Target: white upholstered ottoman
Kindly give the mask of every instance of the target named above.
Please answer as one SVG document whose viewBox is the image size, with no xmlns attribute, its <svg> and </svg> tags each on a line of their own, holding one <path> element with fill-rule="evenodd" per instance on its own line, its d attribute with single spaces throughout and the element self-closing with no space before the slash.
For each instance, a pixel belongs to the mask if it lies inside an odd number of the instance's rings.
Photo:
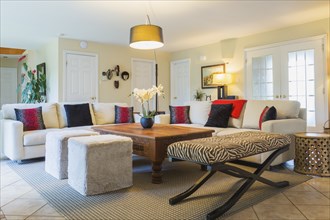
<svg viewBox="0 0 330 220">
<path fill-rule="evenodd" d="M 68 168 L 68 184 L 82 195 L 92 195 L 104 193 L 132 186 L 132 149 L 133 143 L 130 138 L 116 135 L 99 135 L 101 136 L 79 137 L 69 138 L 68 155 L 69 159 Z"/>
<path fill-rule="evenodd" d="M 100 135 L 96 132 L 85 130 L 66 130 L 68 131 L 63 131 L 49 132 L 46 137 L 46 143 L 45 147 L 46 151 L 45 156 L 45 171 L 53 176 L 58 179 L 68 179 L 68 139 L 72 137 L 83 136 Z"/>
</svg>

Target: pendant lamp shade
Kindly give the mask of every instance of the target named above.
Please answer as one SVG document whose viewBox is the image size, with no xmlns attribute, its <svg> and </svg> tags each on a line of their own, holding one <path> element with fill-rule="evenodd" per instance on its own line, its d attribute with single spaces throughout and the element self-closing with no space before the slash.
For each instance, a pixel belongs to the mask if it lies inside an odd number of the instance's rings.
<svg viewBox="0 0 330 220">
<path fill-rule="evenodd" d="M 130 29 L 130 47 L 137 49 L 156 49 L 161 47 L 164 45 L 163 38 L 162 28 L 158 26 L 149 24 L 145 24 L 147 25 L 139 25 L 135 26 Z"/>
</svg>

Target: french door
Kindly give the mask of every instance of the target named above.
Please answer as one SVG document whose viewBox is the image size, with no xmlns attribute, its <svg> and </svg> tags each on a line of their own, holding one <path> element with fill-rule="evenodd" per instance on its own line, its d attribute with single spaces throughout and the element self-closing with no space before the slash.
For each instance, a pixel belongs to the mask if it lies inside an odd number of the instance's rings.
<svg viewBox="0 0 330 220">
<path fill-rule="evenodd" d="M 327 95 L 324 46 L 325 40 L 324 36 L 309 38 L 292 42 L 288 42 L 256 48 L 246 49 L 246 95 L 248 99 L 267 100 L 277 99 L 292 100 L 296 100 L 300 102 L 302 108 L 306 108 L 307 112 L 307 122 L 308 130 L 321 130 L 324 123 L 327 119 L 328 115 L 327 104 L 328 99 Z"/>
</svg>

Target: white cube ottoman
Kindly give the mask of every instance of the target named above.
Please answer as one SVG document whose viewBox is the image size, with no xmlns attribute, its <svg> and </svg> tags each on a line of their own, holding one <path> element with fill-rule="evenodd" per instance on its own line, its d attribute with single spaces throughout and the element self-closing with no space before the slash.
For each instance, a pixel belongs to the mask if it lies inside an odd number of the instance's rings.
<svg viewBox="0 0 330 220">
<path fill-rule="evenodd" d="M 45 147 L 46 151 L 45 156 L 45 171 L 53 176 L 58 179 L 68 179 L 68 139 L 72 137 L 83 136 L 99 135 L 99 133 L 91 131 L 85 130 L 67 130 L 65 131 L 61 131 L 49 132 L 46 137 L 46 142 Z"/>
<path fill-rule="evenodd" d="M 82 195 L 92 195 L 104 193 L 132 186 L 132 151 L 133 143 L 131 138 L 114 135 L 98 135 L 100 136 L 78 137 L 70 138 L 68 144 L 68 155 L 69 159 L 68 168 L 68 184 Z"/>
</svg>

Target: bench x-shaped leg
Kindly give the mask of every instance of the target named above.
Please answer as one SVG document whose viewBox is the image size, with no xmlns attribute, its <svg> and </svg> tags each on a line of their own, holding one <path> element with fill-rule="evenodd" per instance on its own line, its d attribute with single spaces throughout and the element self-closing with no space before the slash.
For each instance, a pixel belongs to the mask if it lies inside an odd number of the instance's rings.
<svg viewBox="0 0 330 220">
<path fill-rule="evenodd" d="M 209 171 L 197 181 L 194 185 L 184 192 L 176 196 L 169 199 L 169 204 L 173 205 L 181 201 L 189 196 L 193 193 L 205 183 L 209 178 L 213 176 L 215 172 L 219 171 L 235 177 L 241 178 L 245 178 L 246 180 L 244 183 L 224 204 L 208 214 L 206 219 L 214 219 L 222 215 L 232 207 L 245 193 L 252 185 L 255 181 L 259 181 L 268 185 L 275 187 L 284 187 L 289 185 L 289 181 L 276 182 L 260 177 L 265 170 L 272 162 L 279 155 L 289 149 L 289 145 L 286 146 L 275 151 L 256 169 L 254 173 L 251 173 L 236 167 L 222 163 L 210 165 L 211 170 Z"/>
</svg>

